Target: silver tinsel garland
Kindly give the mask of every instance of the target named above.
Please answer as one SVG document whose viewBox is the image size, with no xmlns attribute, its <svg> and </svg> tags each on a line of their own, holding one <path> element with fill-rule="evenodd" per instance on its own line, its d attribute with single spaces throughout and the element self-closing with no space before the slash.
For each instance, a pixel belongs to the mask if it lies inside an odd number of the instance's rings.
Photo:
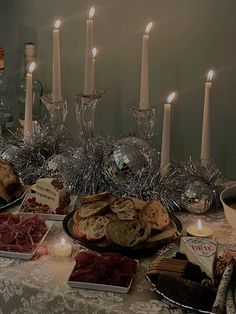
<svg viewBox="0 0 236 314">
<path fill-rule="evenodd" d="M 34 129 L 31 136 L 25 139 L 23 137 L 20 133 L 16 132 L 11 132 L 11 135 L 6 139 L 2 137 L 1 140 L 1 152 L 2 158 L 9 160 L 13 163 L 20 177 L 25 184 L 30 184 L 34 183 L 40 177 L 44 176 L 46 173 L 46 161 L 52 156 L 61 152 L 65 150 L 66 144 L 66 134 L 65 130 L 61 126 L 56 128 L 48 124 L 44 124 L 36 126 Z"/>
<path fill-rule="evenodd" d="M 55 168 L 55 174 L 68 186 L 69 190 L 73 193 L 77 193 L 80 195 L 84 195 L 96 193 L 104 190 L 103 177 L 103 172 L 102 165 L 104 153 L 110 150 L 113 143 L 114 143 L 114 139 L 108 137 L 106 138 L 98 136 L 91 139 L 84 145 L 76 148 L 70 148 L 70 150 L 59 158 L 57 156 L 49 160 L 48 167 L 50 169 Z"/>
<path fill-rule="evenodd" d="M 222 175 L 221 171 L 216 167 L 215 161 L 210 160 L 204 165 L 202 165 L 200 160 L 193 161 L 190 157 L 189 161 L 175 164 L 175 168 L 177 169 L 176 188 L 179 192 L 181 194 L 186 186 L 192 183 L 195 183 L 199 185 L 201 184 L 203 191 L 205 188 L 206 195 L 210 193 L 212 194 L 212 206 L 218 208 L 220 203 L 220 199 L 219 197 L 222 190 L 221 184 Z M 178 196 L 178 201 L 181 208 L 181 195 Z"/>
<path fill-rule="evenodd" d="M 96 138 L 89 140 L 87 144 L 82 147 L 72 149 L 67 153 L 49 160 L 48 168 L 53 169 L 57 175 L 69 188 L 72 193 L 77 193 L 83 195 L 106 191 L 110 193 L 114 196 L 134 196 L 145 200 L 152 199 L 160 199 L 170 211 L 179 206 L 179 202 L 176 202 L 177 197 L 176 186 L 176 169 L 168 169 L 164 175 L 160 175 L 160 162 L 159 154 L 150 147 L 148 155 L 152 156 L 152 161 L 145 167 L 137 171 L 124 176 L 123 180 L 121 180 L 122 172 L 119 174 L 119 178 L 111 174 L 111 172 L 107 164 L 107 156 L 111 155 L 114 148 L 120 140 L 117 141 L 111 138 L 96 137 Z M 144 153 L 148 153 L 147 147 Z"/>
</svg>

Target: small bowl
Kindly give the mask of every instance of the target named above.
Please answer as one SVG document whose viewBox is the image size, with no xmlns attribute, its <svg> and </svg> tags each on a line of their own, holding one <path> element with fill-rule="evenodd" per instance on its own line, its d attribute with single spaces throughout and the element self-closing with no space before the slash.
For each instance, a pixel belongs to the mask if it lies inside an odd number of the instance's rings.
<svg viewBox="0 0 236 314">
<path fill-rule="evenodd" d="M 229 188 L 225 189 L 220 195 L 220 199 L 223 205 L 225 215 L 228 222 L 233 229 L 236 230 L 236 209 L 231 208 L 230 206 L 225 203 L 225 200 L 232 197 L 233 199 L 234 197 L 236 201 L 236 185 L 234 185 Z"/>
</svg>

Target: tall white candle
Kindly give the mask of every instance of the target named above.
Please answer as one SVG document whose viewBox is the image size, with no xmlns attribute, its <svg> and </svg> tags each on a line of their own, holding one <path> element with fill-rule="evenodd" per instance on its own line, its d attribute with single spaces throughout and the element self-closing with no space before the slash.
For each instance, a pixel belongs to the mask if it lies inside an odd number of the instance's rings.
<svg viewBox="0 0 236 314">
<path fill-rule="evenodd" d="M 201 150 L 201 154 L 200 156 L 202 165 L 206 165 L 205 164 L 210 158 L 210 96 L 212 84 L 212 79 L 214 74 L 213 70 L 210 70 L 207 75 L 207 81 L 205 84 L 204 108 L 203 115 L 202 133 Z"/>
<path fill-rule="evenodd" d="M 141 74 L 140 93 L 140 109 L 148 109 L 149 107 L 149 66 L 148 51 L 149 33 L 152 27 L 153 23 L 151 21 L 147 26 L 145 32 L 143 36 L 142 45 L 142 55 Z"/>
<path fill-rule="evenodd" d="M 163 128 L 162 137 L 162 143 L 161 156 L 161 160 L 160 169 L 162 173 L 168 165 L 170 161 L 170 138 L 171 118 L 171 104 L 174 99 L 176 96 L 176 92 L 172 92 L 167 98 L 167 102 L 164 106 Z"/>
<path fill-rule="evenodd" d="M 95 88 L 95 66 L 96 60 L 95 60 L 97 53 L 97 48 L 93 48 L 92 51 L 93 60 L 92 73 L 92 91 L 93 91 L 97 90 Z"/>
<path fill-rule="evenodd" d="M 54 24 L 53 35 L 53 55 L 52 74 L 52 94 L 53 102 L 58 102 L 62 100 L 61 91 L 61 73 L 60 54 L 60 45 L 59 32 L 59 28 L 61 24 L 61 20 L 57 20 Z"/>
<path fill-rule="evenodd" d="M 89 12 L 89 18 L 86 22 L 86 42 L 85 61 L 85 67 L 84 86 L 84 95 L 88 95 L 92 94 L 93 90 L 92 82 L 93 80 L 92 74 L 93 72 L 93 57 L 92 53 L 93 45 L 93 18 L 95 11 L 94 7 L 91 7 L 90 11 Z"/>
<path fill-rule="evenodd" d="M 32 86 L 33 76 L 32 74 L 35 68 L 35 62 L 32 62 L 29 67 L 28 74 L 27 72 L 26 79 L 26 87 L 25 106 L 25 110 L 24 129 L 24 138 L 27 138 L 32 132 L 32 127 L 33 129 L 32 122 L 32 96 L 33 98 L 32 91 Z"/>
</svg>

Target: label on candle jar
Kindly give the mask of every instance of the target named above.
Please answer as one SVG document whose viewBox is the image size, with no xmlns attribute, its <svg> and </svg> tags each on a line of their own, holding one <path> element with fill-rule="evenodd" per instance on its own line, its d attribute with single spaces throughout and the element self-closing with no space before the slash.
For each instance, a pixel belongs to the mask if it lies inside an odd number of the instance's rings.
<svg viewBox="0 0 236 314">
<path fill-rule="evenodd" d="M 204 238 L 188 237 L 183 237 L 181 240 L 180 251 L 186 255 L 188 260 L 194 264 L 198 265 L 201 269 L 204 272 L 211 278 L 213 279 L 214 267 L 214 263 L 217 253 L 217 243 L 216 241 Z"/>
</svg>

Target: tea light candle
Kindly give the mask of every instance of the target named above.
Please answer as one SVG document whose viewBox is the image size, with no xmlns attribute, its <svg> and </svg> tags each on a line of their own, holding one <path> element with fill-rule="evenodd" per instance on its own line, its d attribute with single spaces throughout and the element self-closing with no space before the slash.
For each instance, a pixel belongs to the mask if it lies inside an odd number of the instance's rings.
<svg viewBox="0 0 236 314">
<path fill-rule="evenodd" d="M 71 256 L 72 249 L 72 245 L 70 243 L 66 243 L 64 238 L 62 238 L 60 242 L 60 243 L 55 244 L 54 248 L 54 252 L 56 256 L 63 257 L 67 257 Z"/>
<path fill-rule="evenodd" d="M 203 226 L 201 221 L 202 220 L 198 219 L 197 225 L 190 225 L 187 229 L 187 236 L 190 236 L 199 237 L 212 239 L 213 235 L 214 232 L 212 228 L 205 226 Z"/>
</svg>

